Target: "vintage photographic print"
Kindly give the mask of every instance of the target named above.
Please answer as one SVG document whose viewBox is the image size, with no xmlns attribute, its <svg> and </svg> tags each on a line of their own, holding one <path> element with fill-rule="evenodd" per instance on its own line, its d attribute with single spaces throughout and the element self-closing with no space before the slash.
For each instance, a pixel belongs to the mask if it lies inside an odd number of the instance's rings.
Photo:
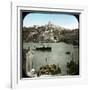
<svg viewBox="0 0 90 90">
<path fill-rule="evenodd" d="M 21 78 L 33 78 L 38 77 L 36 78 L 45 77 L 49 77 L 72 76 L 79 75 L 80 73 L 80 68 L 79 70 L 80 65 L 79 56 L 79 33 L 79 24 L 80 26 L 79 14 L 77 13 L 61 12 L 43 11 L 35 11 L 25 10 L 21 10 L 20 15 L 21 22 L 20 20 L 21 34 Z"/>
</svg>

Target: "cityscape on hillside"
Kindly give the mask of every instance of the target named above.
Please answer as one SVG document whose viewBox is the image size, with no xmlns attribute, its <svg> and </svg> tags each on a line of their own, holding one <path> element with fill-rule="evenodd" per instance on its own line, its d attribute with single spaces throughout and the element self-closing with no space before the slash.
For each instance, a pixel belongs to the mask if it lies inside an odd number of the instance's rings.
<svg viewBox="0 0 90 90">
<path fill-rule="evenodd" d="M 34 78 L 48 77 L 58 76 L 73 75 L 79 75 L 79 15 L 74 14 L 60 13 L 51 13 L 47 12 L 43 13 L 39 12 L 28 12 L 28 14 L 27 15 L 23 17 L 22 28 L 22 34 L 21 32 L 22 38 L 21 37 L 22 43 L 22 77 L 27 78 Z"/>
<path fill-rule="evenodd" d="M 55 43 L 64 42 L 69 44 L 78 45 L 79 43 L 79 29 L 78 28 L 74 29 L 69 29 L 62 27 L 58 25 L 54 25 L 50 20 L 47 24 L 39 26 L 40 25 L 34 25 L 30 27 L 23 27 L 22 34 L 23 42 L 27 42 L 40 43 Z"/>
</svg>

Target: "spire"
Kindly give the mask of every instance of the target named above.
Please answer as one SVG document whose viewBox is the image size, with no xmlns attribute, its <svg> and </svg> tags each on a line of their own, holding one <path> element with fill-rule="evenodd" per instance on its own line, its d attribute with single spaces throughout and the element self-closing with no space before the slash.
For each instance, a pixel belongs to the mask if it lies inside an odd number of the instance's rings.
<svg viewBox="0 0 90 90">
<path fill-rule="evenodd" d="M 52 25 L 51 20 L 50 22 L 49 20 L 48 25 Z"/>
<path fill-rule="evenodd" d="M 49 21 L 48 24 L 49 27 L 52 27 L 53 25 L 51 21 Z"/>
</svg>

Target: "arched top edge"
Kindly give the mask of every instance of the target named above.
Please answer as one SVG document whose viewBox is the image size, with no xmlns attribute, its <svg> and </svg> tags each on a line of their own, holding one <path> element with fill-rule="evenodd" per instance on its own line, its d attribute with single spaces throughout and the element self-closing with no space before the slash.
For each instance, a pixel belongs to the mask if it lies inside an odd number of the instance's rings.
<svg viewBox="0 0 90 90">
<path fill-rule="evenodd" d="M 69 12 L 57 11 L 41 11 L 37 10 L 39 11 L 35 10 L 21 10 L 22 18 L 23 20 L 24 18 L 24 17 L 31 13 L 46 13 L 44 14 L 48 13 L 51 14 L 49 13 L 54 14 L 63 14 L 74 15 L 76 18 L 80 16 L 78 15 L 82 14 L 78 12 Z"/>
</svg>

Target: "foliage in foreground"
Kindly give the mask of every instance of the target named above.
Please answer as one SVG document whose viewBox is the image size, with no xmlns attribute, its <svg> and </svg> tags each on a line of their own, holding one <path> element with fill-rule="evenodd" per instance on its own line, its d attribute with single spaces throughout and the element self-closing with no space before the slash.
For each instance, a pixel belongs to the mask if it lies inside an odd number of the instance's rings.
<svg viewBox="0 0 90 90">
<path fill-rule="evenodd" d="M 54 64 L 50 65 L 41 66 L 38 72 L 37 71 L 38 76 L 43 75 L 54 75 L 62 73 L 61 72 L 61 70 L 59 66 Z"/>
<path fill-rule="evenodd" d="M 67 65 L 68 71 L 67 69 L 67 74 L 70 75 L 79 75 L 79 62 L 77 65 L 73 60 L 69 62 L 68 61 Z"/>
</svg>

